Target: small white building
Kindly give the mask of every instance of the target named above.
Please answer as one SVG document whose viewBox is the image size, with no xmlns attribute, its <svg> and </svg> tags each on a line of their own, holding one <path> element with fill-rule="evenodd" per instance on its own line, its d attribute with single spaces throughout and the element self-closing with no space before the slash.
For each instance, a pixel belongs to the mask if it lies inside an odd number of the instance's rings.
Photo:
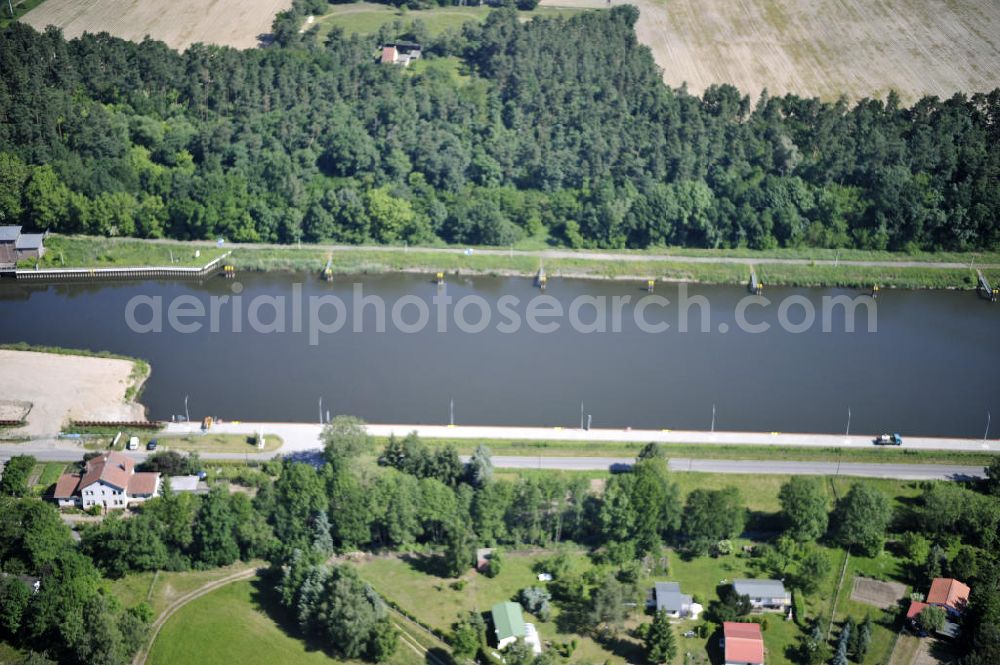
<svg viewBox="0 0 1000 665">
<path fill-rule="evenodd" d="M 785 588 L 782 582 L 778 580 L 760 579 L 737 579 L 732 582 L 736 594 L 748 596 L 752 609 L 760 611 L 774 611 L 785 612 L 790 609 L 792 602 L 791 595 Z"/>
<path fill-rule="evenodd" d="M 110 452 L 88 460 L 82 473 L 78 474 L 63 474 L 57 482 L 53 498 L 61 507 L 78 506 L 84 509 L 97 505 L 107 509 L 123 509 L 133 503 L 142 502 L 157 495 L 160 488 L 160 474 L 155 472 L 135 472 L 133 460 L 120 453 Z"/>
<path fill-rule="evenodd" d="M 690 617 L 695 619 L 701 611 L 701 606 L 693 602 L 691 595 L 682 594 L 678 582 L 656 582 L 651 595 L 647 602 L 647 607 L 653 608 L 657 611 L 664 611 L 670 618 L 677 619 Z"/>
</svg>

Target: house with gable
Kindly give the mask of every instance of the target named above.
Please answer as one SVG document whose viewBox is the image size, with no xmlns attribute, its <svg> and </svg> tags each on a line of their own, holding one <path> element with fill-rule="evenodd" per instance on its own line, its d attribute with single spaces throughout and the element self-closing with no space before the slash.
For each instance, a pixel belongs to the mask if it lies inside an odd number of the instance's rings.
<svg viewBox="0 0 1000 665">
<path fill-rule="evenodd" d="M 53 497 L 60 507 L 75 506 L 87 509 L 96 505 L 108 509 L 123 509 L 134 503 L 142 502 L 157 495 L 161 485 L 160 473 L 154 472 L 136 472 L 134 461 L 121 453 L 109 452 L 88 460 L 82 472 L 77 474 L 63 474 L 57 481 Z"/>
</svg>

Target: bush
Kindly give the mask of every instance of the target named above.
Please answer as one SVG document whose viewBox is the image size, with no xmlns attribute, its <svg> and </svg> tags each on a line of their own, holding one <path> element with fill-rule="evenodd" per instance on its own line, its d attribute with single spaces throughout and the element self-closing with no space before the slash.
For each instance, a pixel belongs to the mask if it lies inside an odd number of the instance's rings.
<svg viewBox="0 0 1000 665">
<path fill-rule="evenodd" d="M 548 621 L 551 614 L 551 606 L 550 608 L 551 594 L 546 590 L 539 587 L 528 587 L 520 590 L 518 596 L 518 600 L 524 609 L 537 617 L 542 621 Z"/>
<path fill-rule="evenodd" d="M 489 578 L 494 578 L 500 574 L 503 566 L 503 558 L 500 549 L 495 549 L 490 555 L 486 566 L 483 572 Z"/>
<path fill-rule="evenodd" d="M 3 474 L 0 478 L 0 496 L 25 497 L 28 493 L 28 483 L 29 477 L 36 463 L 36 458 L 26 455 L 19 455 L 11 458 L 4 467 Z"/>
</svg>

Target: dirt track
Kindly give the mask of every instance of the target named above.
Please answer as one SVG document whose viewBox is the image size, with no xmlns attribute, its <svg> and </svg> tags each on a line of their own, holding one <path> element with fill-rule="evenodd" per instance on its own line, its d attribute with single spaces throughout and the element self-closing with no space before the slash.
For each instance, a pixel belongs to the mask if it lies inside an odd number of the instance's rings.
<svg viewBox="0 0 1000 665">
<path fill-rule="evenodd" d="M 161 2 L 154 0 L 136 0 L 126 3 L 114 0 L 48 0 L 26 14 L 22 20 L 40 30 L 51 24 L 61 28 L 67 37 L 76 37 L 85 32 L 107 32 L 126 39 L 139 41 L 146 35 L 165 42 L 173 48 L 183 49 L 197 42 L 221 44 L 241 48 L 256 47 L 260 42 L 260 36 L 269 33 L 275 14 L 291 6 L 291 0 L 178 0 L 174 2 Z"/>
<path fill-rule="evenodd" d="M 765 87 L 772 94 L 792 93 L 834 99 L 843 94 L 853 99 L 865 96 L 883 96 L 892 88 L 907 102 L 927 93 L 947 97 L 958 91 L 988 91 L 1000 85 L 1000 3 L 995 0 L 951 0 L 942 3 L 929 0 L 627 0 L 641 9 L 636 31 L 640 41 L 650 47 L 667 83 L 676 87 L 686 82 L 690 91 L 699 93 L 712 83 L 732 83 L 755 100 Z M 542 5 L 608 7 L 607 0 L 542 0 Z"/>
</svg>

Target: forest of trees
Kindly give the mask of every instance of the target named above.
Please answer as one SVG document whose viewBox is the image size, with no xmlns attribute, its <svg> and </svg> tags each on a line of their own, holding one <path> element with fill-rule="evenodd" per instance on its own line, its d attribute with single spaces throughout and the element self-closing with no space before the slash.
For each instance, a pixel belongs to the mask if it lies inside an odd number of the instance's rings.
<svg viewBox="0 0 1000 665">
<path fill-rule="evenodd" d="M 631 472 L 612 475 L 600 493 L 585 478 L 562 474 L 528 475 L 511 480 L 494 478 L 488 449 L 480 446 L 466 465 L 448 447 L 431 449 L 413 434 L 375 450 L 359 420 L 339 417 L 324 431 L 325 450 L 319 466 L 285 459 L 242 471 L 237 482 L 257 488 L 254 498 L 218 483 L 203 496 L 165 490 L 126 520 L 111 515 L 98 524 L 81 527 L 81 542 L 75 546 L 56 509 L 35 497 L 19 498 L 20 481 L 0 484 L 14 496 L 0 496 L 0 638 L 71 663 L 126 663 L 144 637 L 151 610 L 145 605 L 125 609 L 101 592 L 101 575 L 115 579 L 136 571 L 206 569 L 261 558 L 271 560 L 270 580 L 301 636 L 339 656 L 382 661 L 397 647 L 383 600 L 349 567 L 328 564 L 332 554 L 360 551 L 427 551 L 427 568 L 445 577 L 458 577 L 473 567 L 476 547 L 552 547 L 555 553 L 543 565 L 555 578 L 546 590 L 525 588 L 518 599 L 533 612 L 548 613 L 550 601 L 574 622 L 574 631 L 600 633 L 621 624 L 640 590 L 641 569 L 660 559 L 667 544 L 686 557 L 731 555 L 732 539 L 754 528 L 775 534 L 754 547 L 749 565 L 757 576 L 781 578 L 792 588 L 809 594 L 834 572 L 826 551 L 817 542 L 851 549 L 856 555 L 877 556 L 888 538 L 906 562 L 902 573 L 914 589 L 925 589 L 935 576 L 955 576 L 975 588 L 963 625 L 964 665 L 993 665 L 1000 656 L 1000 460 L 994 463 L 979 486 L 929 482 L 912 502 L 898 507 L 874 485 L 858 480 L 829 513 L 823 480 L 795 477 L 781 487 L 779 513 L 751 516 L 737 487 L 692 490 L 683 501 L 661 449 L 651 443 L 639 455 Z M 718 622 L 746 616 L 750 606 L 742 596 L 722 593 L 707 605 L 710 620 Z M 571 541 L 588 548 L 597 567 L 575 573 L 557 544 Z M 482 630 L 475 618 L 461 618 L 450 640 L 457 650 L 475 645 Z M 799 663 L 822 662 L 829 645 L 805 631 Z M 860 626 L 843 650 L 855 654 L 868 648 Z M 41 592 L 32 594 L 17 575 L 39 576 Z M 659 653 L 669 647 L 652 628 L 649 651 Z M 504 558 L 495 550 L 495 569 L 485 574 L 498 574 Z M 165 453 L 157 453 L 153 463 L 175 464 Z M 329 610 L 336 605 L 357 610 L 346 614 Z"/>
<path fill-rule="evenodd" d="M 520 22 L 512 9 L 497 9 L 483 22 L 427 40 L 422 67 L 406 69 L 375 64 L 378 37 L 298 34 L 298 8 L 276 20 L 274 47 L 244 51 L 198 44 L 180 54 L 151 39 L 137 44 L 101 34 L 66 41 L 59 32 L 14 24 L 0 32 L 0 222 L 66 233 L 285 242 L 307 241 L 507 244 L 532 235 L 572 247 L 734 247 L 817 246 L 889 250 L 1000 248 L 1000 92 L 922 99 L 907 109 L 896 98 L 830 103 L 790 96 L 750 99 L 729 85 L 715 86 L 699 97 L 665 86 L 647 48 L 636 42 L 636 8 L 619 6 L 574 16 Z"/>
</svg>

